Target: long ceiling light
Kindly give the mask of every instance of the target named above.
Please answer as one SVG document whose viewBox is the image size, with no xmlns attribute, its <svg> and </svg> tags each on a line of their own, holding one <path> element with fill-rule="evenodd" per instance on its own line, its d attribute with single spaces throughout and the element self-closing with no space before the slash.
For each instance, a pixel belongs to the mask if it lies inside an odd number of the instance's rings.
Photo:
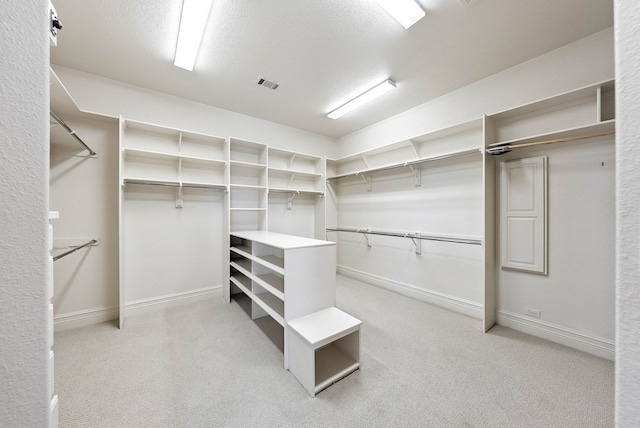
<svg viewBox="0 0 640 428">
<path fill-rule="evenodd" d="M 193 71 L 196 58 L 198 53 L 213 0 L 184 0 L 182 12 L 174 65 L 187 70 Z"/>
<path fill-rule="evenodd" d="M 378 4 L 382 7 L 407 30 L 410 27 L 426 15 L 424 11 L 414 0 L 376 0 Z"/>
<path fill-rule="evenodd" d="M 372 88 L 350 101 L 329 113 L 328 117 L 332 119 L 337 119 L 347 113 L 378 97 L 391 90 L 396 88 L 396 84 L 393 80 L 387 79 L 387 80 L 379 84 Z"/>
</svg>

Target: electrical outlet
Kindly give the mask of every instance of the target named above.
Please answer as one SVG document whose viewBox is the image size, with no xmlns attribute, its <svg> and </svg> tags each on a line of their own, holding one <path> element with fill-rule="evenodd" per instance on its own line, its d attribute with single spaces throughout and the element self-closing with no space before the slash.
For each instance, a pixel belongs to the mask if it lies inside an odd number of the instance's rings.
<svg viewBox="0 0 640 428">
<path fill-rule="evenodd" d="M 541 311 L 538 309 L 529 308 L 525 308 L 525 314 L 532 317 L 539 318 L 541 317 Z"/>
</svg>

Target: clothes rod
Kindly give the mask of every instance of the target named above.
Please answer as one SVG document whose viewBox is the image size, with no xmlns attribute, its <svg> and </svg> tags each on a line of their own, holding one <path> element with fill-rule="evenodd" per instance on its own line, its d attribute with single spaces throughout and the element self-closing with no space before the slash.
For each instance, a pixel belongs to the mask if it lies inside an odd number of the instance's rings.
<svg viewBox="0 0 640 428">
<path fill-rule="evenodd" d="M 487 149 L 487 153 L 495 156 L 507 153 L 514 149 L 529 147 L 548 144 L 567 142 L 575 141 L 600 137 L 615 134 L 615 130 L 601 132 L 560 138 L 545 140 L 535 142 L 510 145 L 512 144 L 498 145 Z"/>
<path fill-rule="evenodd" d="M 401 232 L 393 232 L 368 229 L 350 228 L 327 228 L 326 231 L 357 233 L 373 235 L 389 236 L 423 240 L 457 243 L 473 245 L 482 245 L 482 240 L 443 236 L 425 235 L 417 233 Z"/>
<path fill-rule="evenodd" d="M 74 131 L 59 117 L 52 111 L 50 111 L 50 115 L 57 121 L 65 130 L 68 133 L 76 139 L 85 149 L 89 151 L 90 155 L 94 156 L 98 154 L 90 148 L 81 138 L 76 135 L 75 131 Z"/>
<path fill-rule="evenodd" d="M 391 165 L 359 171 L 328 177 L 327 180 L 337 179 L 362 174 L 382 171 L 417 165 L 424 163 L 448 159 L 455 157 L 464 156 L 477 153 L 481 153 L 481 149 L 472 149 L 459 152 L 456 152 L 443 155 L 409 161 L 397 164 Z"/>
<path fill-rule="evenodd" d="M 133 179 L 124 179 L 123 181 L 125 185 L 128 184 L 149 185 L 158 186 L 172 187 L 193 188 L 207 189 L 218 190 L 226 190 L 226 185 L 218 185 L 196 184 L 184 184 L 168 182 L 154 181 L 141 180 Z"/>
<path fill-rule="evenodd" d="M 56 261 L 73 253 L 83 248 L 94 244 L 97 243 L 97 240 L 93 239 L 92 240 L 84 244 L 74 248 L 68 251 L 57 256 L 53 257 L 53 261 Z"/>
</svg>

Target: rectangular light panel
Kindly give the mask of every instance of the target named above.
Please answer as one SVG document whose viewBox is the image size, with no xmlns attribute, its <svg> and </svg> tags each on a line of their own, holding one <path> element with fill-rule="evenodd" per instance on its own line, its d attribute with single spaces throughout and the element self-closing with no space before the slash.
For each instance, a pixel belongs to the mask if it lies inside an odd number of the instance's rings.
<svg viewBox="0 0 640 428">
<path fill-rule="evenodd" d="M 391 90 L 396 88 L 395 82 L 388 78 L 387 80 L 379 84 L 333 111 L 328 114 L 328 117 L 332 119 L 336 119 L 370 101 L 378 97 Z"/>
<path fill-rule="evenodd" d="M 182 12 L 174 65 L 192 72 L 201 42 L 213 0 L 184 0 Z"/>
<path fill-rule="evenodd" d="M 382 7 L 407 30 L 410 27 L 426 15 L 424 11 L 414 0 L 376 0 L 378 4 Z"/>
</svg>

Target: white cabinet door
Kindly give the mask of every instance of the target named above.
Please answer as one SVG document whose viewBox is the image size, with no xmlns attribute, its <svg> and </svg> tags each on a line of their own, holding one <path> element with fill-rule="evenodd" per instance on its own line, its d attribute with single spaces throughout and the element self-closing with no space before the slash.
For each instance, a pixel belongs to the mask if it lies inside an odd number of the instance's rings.
<svg viewBox="0 0 640 428">
<path fill-rule="evenodd" d="M 500 243 L 501 267 L 546 274 L 547 270 L 546 243 L 547 230 L 546 223 L 546 156 L 506 161 L 500 163 L 500 230 L 501 238 Z"/>
</svg>

